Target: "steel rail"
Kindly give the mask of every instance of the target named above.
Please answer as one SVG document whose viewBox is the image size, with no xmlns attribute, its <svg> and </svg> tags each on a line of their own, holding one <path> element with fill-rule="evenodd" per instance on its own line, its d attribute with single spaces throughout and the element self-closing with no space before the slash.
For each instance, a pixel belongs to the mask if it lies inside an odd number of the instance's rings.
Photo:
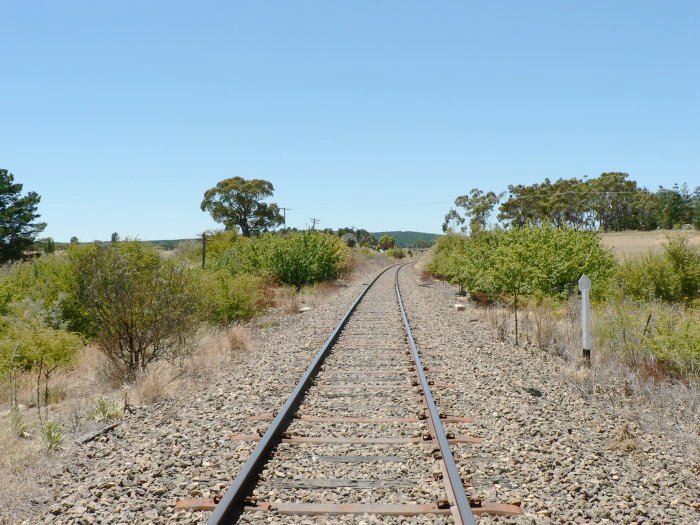
<svg viewBox="0 0 700 525">
<path fill-rule="evenodd" d="M 264 434 L 227 491 L 215 508 L 208 521 L 208 525 L 227 525 L 235 523 L 244 510 L 245 501 L 252 491 L 271 451 L 279 444 L 282 436 L 293 419 L 293 415 L 301 403 L 309 386 L 310 386 L 326 356 L 359 303 L 374 284 L 385 272 L 397 265 L 392 265 L 381 271 L 365 288 L 358 296 L 335 328 L 302 376 L 287 400 Z"/>
<path fill-rule="evenodd" d="M 396 273 L 395 284 L 397 296 L 405 330 L 425 399 L 435 436 L 438 443 L 453 496 L 457 515 L 465 525 L 477 525 L 458 470 L 439 416 L 439 412 L 432 395 L 422 364 L 402 299 L 399 284 L 399 272 L 406 265 L 401 265 Z"/>
</svg>

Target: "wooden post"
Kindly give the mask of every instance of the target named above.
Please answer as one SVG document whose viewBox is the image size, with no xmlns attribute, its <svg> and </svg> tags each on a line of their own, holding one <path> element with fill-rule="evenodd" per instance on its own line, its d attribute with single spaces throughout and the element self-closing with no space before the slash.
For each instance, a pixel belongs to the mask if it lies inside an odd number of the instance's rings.
<svg viewBox="0 0 700 525">
<path fill-rule="evenodd" d="M 202 233 L 202 269 L 206 268 L 205 267 L 206 255 L 206 233 Z"/>
<path fill-rule="evenodd" d="M 590 294 L 591 284 L 591 281 L 589 277 L 583 274 L 578 281 L 578 285 L 582 295 L 582 350 L 585 363 L 590 367 L 591 357 L 591 345 L 590 341 L 591 323 Z"/>
</svg>

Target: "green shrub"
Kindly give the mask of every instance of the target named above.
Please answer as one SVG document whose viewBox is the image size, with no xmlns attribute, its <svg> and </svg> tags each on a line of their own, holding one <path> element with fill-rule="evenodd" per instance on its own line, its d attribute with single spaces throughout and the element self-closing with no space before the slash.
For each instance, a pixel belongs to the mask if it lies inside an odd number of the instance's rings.
<svg viewBox="0 0 700 525">
<path fill-rule="evenodd" d="M 396 241 L 394 237 L 388 234 L 383 234 L 378 242 L 378 248 L 383 251 L 385 251 L 395 247 Z"/>
<path fill-rule="evenodd" d="M 343 241 L 333 234 L 322 232 L 306 231 L 304 232 L 295 232 L 282 236 L 264 235 L 263 241 L 271 244 L 265 263 L 270 273 L 283 283 L 293 285 L 298 289 L 303 285 L 335 278 L 339 276 L 349 256 L 349 250 Z"/>
<path fill-rule="evenodd" d="M 123 413 L 120 407 L 115 403 L 107 399 L 101 397 L 96 400 L 94 408 L 89 412 L 88 416 L 98 422 L 105 421 L 109 421 L 121 418 Z"/>
<path fill-rule="evenodd" d="M 17 369 L 31 370 L 36 368 L 51 370 L 59 366 L 69 364 L 82 346 L 82 341 L 79 335 L 63 329 L 52 328 L 47 321 L 47 314 L 42 308 L 40 304 L 30 299 L 10 305 L 8 313 L 0 318 L 0 373 L 10 373 Z"/>
<path fill-rule="evenodd" d="M 680 299 L 687 302 L 691 302 L 698 297 L 700 290 L 700 250 L 690 245 L 686 237 L 677 237 L 669 240 L 665 248 L 664 254 L 671 264 L 677 280 Z"/>
<path fill-rule="evenodd" d="M 391 248 L 385 251 L 387 256 L 397 259 L 400 259 L 404 258 L 406 254 L 402 248 Z"/>
<path fill-rule="evenodd" d="M 87 335 L 93 334 L 94 330 L 89 317 L 77 298 L 74 276 L 68 258 L 63 254 L 53 254 L 28 261 L 6 266 L 0 270 L 0 315 L 6 313 L 11 304 L 28 298 L 39 303 L 49 314 L 47 320 L 51 326 L 64 328 Z"/>
<path fill-rule="evenodd" d="M 237 241 L 240 236 L 235 231 L 230 230 L 206 232 L 206 260 L 207 266 L 212 260 L 217 258 L 233 244 Z M 202 252 L 202 238 L 194 240 L 188 240 L 180 242 L 175 249 L 175 258 L 197 266 L 201 266 Z"/>
<path fill-rule="evenodd" d="M 239 237 L 226 249 L 222 252 L 211 258 L 210 263 L 206 266 L 214 270 L 223 269 L 233 275 L 244 274 L 258 274 L 265 273 L 267 267 L 266 264 L 268 254 L 271 244 L 266 237 L 254 238 Z"/>
<path fill-rule="evenodd" d="M 163 357 L 169 352 L 183 345 L 196 328 L 200 309 L 195 280 L 189 270 L 181 265 L 162 260 L 157 250 L 135 241 L 129 241 L 102 245 L 94 244 L 69 253 L 79 300 L 96 326 L 96 342 L 112 363 L 122 379 L 133 380 L 138 372 L 143 372 L 148 364 Z"/>
<path fill-rule="evenodd" d="M 452 283 L 466 288 L 474 299 L 506 297 L 512 301 L 515 323 L 515 341 L 518 345 L 518 302 L 525 296 L 531 296 L 538 300 L 548 297 L 564 298 L 573 293 L 580 275 L 586 273 L 594 282 L 593 297 L 601 296 L 607 285 L 608 279 L 615 265 L 612 253 L 603 248 L 595 232 L 575 230 L 571 228 L 558 228 L 548 224 L 541 226 L 518 227 L 507 230 L 476 231 L 469 237 L 458 235 L 449 235 L 439 240 L 434 258 L 428 269 L 446 277 Z"/>
<path fill-rule="evenodd" d="M 283 234 L 268 234 L 252 238 L 239 238 L 227 249 L 211 263 L 213 269 L 225 269 L 233 275 L 244 274 L 270 275 L 282 283 L 293 285 L 298 289 L 303 285 L 335 278 L 340 275 L 349 259 L 350 251 L 342 240 L 333 234 L 314 231 L 306 231 Z"/>
<path fill-rule="evenodd" d="M 660 375 L 693 376 L 700 377 L 700 324 L 695 311 L 680 306 L 661 303 L 641 303 L 625 300 L 612 300 L 598 307 L 593 325 L 598 344 L 605 354 L 615 356 L 630 365 Z"/>
<path fill-rule="evenodd" d="M 206 254 L 208 258 L 214 258 L 219 256 L 224 252 L 240 238 L 241 238 L 236 231 L 230 230 L 225 230 L 208 234 L 206 240 Z"/>
<path fill-rule="evenodd" d="M 267 305 L 264 278 L 244 273 L 234 275 L 224 270 L 207 271 L 198 271 L 199 292 L 202 296 L 203 318 L 214 323 L 224 325 L 234 321 L 249 319 L 261 313 Z"/>
<path fill-rule="evenodd" d="M 688 375 L 700 376 L 700 324 L 696 316 L 688 315 L 687 311 L 679 315 L 678 311 L 671 312 L 661 310 L 655 319 L 651 319 L 651 324 L 644 339 L 643 343 L 655 357 L 669 369 L 683 376 Z"/>
<path fill-rule="evenodd" d="M 467 252 L 467 246 L 470 241 L 469 237 L 464 235 L 451 233 L 438 238 L 433 256 L 427 266 L 427 270 L 437 277 L 445 280 L 453 284 L 460 284 L 461 279 L 460 274 L 460 266 L 456 259 L 459 255 Z"/>
<path fill-rule="evenodd" d="M 700 288 L 700 252 L 688 244 L 687 239 L 682 237 L 669 240 L 661 254 L 650 253 L 643 257 L 623 263 L 619 268 L 617 274 L 619 287 L 623 295 L 641 301 L 658 300 L 669 302 L 685 302 L 690 305 L 698 296 Z"/>
<path fill-rule="evenodd" d="M 427 269 L 454 284 L 460 284 L 474 294 L 501 295 L 532 295 L 539 298 L 550 296 L 565 297 L 576 290 L 576 283 L 581 274 L 586 273 L 596 285 L 594 292 L 599 295 L 605 288 L 615 264 L 613 255 L 601 246 L 597 235 L 593 232 L 544 225 L 539 227 L 532 226 L 502 230 L 479 231 L 468 237 L 457 234 L 443 236 L 438 241 L 436 252 Z"/>
<path fill-rule="evenodd" d="M 52 421 L 47 421 L 43 426 L 41 430 L 41 436 L 48 451 L 50 452 L 59 450 L 64 440 L 64 434 L 62 428 L 56 423 Z"/>
</svg>

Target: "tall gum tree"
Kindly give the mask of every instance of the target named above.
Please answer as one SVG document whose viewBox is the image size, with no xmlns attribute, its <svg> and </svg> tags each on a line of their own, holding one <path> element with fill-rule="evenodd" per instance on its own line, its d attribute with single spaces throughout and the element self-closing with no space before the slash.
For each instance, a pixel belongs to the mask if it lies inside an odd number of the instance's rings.
<svg viewBox="0 0 700 525">
<path fill-rule="evenodd" d="M 227 230 L 233 230 L 239 228 L 243 236 L 248 237 L 254 234 L 265 232 L 284 222 L 277 203 L 264 203 L 263 200 L 273 195 L 274 187 L 269 181 L 258 179 L 247 180 L 241 177 L 233 177 L 221 181 L 214 187 L 206 191 L 201 206 L 202 211 L 208 211 L 216 222 L 223 223 Z"/>
</svg>

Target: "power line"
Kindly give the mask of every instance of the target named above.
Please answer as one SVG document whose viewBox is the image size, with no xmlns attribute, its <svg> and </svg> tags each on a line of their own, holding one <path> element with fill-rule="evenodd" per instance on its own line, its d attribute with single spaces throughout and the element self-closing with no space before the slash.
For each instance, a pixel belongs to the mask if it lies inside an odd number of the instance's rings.
<svg viewBox="0 0 700 525">
<path fill-rule="evenodd" d="M 520 198 L 541 197 L 545 197 L 569 195 L 582 195 L 584 196 L 593 194 L 597 195 L 620 194 L 636 195 L 645 193 L 651 195 L 652 193 L 642 191 L 638 190 L 639 191 L 588 191 L 584 192 L 574 191 L 558 192 L 554 193 L 532 194 L 530 195 L 511 192 L 508 198 Z"/>
<path fill-rule="evenodd" d="M 312 222 L 311 229 L 312 230 L 314 230 L 317 223 L 320 223 L 320 220 L 316 218 L 311 218 L 310 221 Z"/>
</svg>

